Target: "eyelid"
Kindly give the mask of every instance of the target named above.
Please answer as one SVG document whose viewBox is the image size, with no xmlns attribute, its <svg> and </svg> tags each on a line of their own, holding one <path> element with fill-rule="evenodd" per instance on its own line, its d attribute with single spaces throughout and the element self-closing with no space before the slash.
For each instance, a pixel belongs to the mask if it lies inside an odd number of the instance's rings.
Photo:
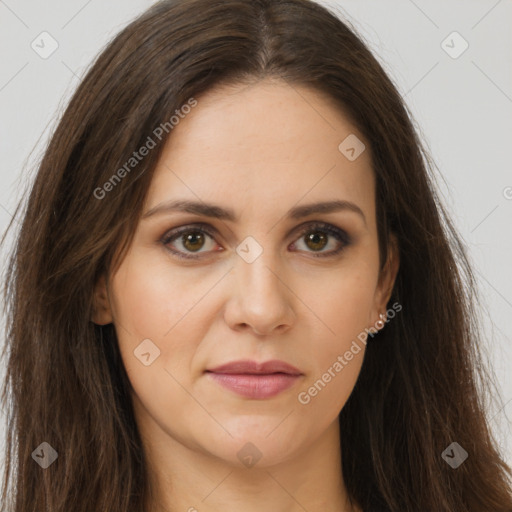
<svg viewBox="0 0 512 512">
<path fill-rule="evenodd" d="M 204 232 L 213 238 L 219 234 L 218 230 L 211 225 L 198 222 L 200 223 L 192 223 L 177 227 L 169 230 L 165 232 L 160 241 L 168 243 L 174 238 L 177 238 L 181 234 L 187 232 L 196 230 Z"/>
<path fill-rule="evenodd" d="M 328 258 L 331 256 L 335 256 L 341 252 L 348 246 L 352 244 L 352 237 L 343 229 L 333 224 L 322 221 L 309 220 L 292 229 L 287 236 L 297 231 L 299 232 L 296 239 L 300 239 L 305 234 L 314 230 L 325 231 L 330 236 L 336 238 L 341 245 L 341 248 L 324 253 L 320 252 L 308 251 L 313 257 Z M 195 231 L 204 232 L 213 239 L 219 235 L 219 231 L 211 225 L 200 222 L 188 224 L 174 228 L 165 232 L 159 241 L 166 247 L 169 252 L 181 259 L 188 260 L 198 260 L 202 258 L 201 252 L 196 253 L 197 256 L 192 253 L 186 256 L 180 251 L 173 250 L 168 248 L 168 244 L 172 241 L 177 239 L 181 234 Z M 204 252 L 208 254 L 209 250 Z"/>
</svg>

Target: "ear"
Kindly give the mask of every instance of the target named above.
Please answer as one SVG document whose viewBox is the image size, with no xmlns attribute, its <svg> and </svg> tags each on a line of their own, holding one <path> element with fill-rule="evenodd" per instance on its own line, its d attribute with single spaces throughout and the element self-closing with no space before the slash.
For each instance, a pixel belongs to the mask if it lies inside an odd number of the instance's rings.
<svg viewBox="0 0 512 512">
<path fill-rule="evenodd" d="M 98 325 L 105 325 L 113 322 L 113 320 L 106 282 L 105 276 L 103 274 L 98 280 L 95 286 L 94 292 L 92 322 Z"/>
<path fill-rule="evenodd" d="M 371 321 L 373 326 L 379 320 L 386 320 L 386 307 L 391 295 L 399 268 L 399 250 L 398 241 L 394 233 L 390 233 L 388 244 L 387 260 L 380 274 L 379 279 L 374 298 L 374 307 L 372 313 L 372 317 Z M 382 313 L 385 317 L 381 317 Z"/>
</svg>

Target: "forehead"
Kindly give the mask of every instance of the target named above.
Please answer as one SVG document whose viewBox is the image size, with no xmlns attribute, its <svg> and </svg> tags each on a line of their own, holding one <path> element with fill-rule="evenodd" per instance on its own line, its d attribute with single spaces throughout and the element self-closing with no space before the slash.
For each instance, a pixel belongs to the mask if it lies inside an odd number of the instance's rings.
<svg viewBox="0 0 512 512">
<path fill-rule="evenodd" d="M 211 90 L 196 99 L 198 103 L 174 128 L 164 147 L 151 184 L 146 203 L 149 208 L 162 201 L 185 198 L 226 204 L 236 210 L 259 208 L 284 210 L 301 201 L 308 203 L 317 200 L 344 199 L 366 203 L 366 209 L 371 215 L 373 206 L 373 175 L 369 148 L 360 133 L 331 99 L 314 90 L 286 83 L 266 80 L 255 85 L 230 86 Z M 354 136 L 366 147 L 356 159 L 351 161 L 340 149 L 340 144 Z"/>
</svg>

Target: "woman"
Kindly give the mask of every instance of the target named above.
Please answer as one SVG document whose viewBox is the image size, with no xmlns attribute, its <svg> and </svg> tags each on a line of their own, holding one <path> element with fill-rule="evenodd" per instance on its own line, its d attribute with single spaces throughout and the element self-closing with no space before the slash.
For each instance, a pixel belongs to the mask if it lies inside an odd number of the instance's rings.
<svg viewBox="0 0 512 512">
<path fill-rule="evenodd" d="M 11 399 L 4 501 L 12 511 L 205 511 L 210 510 L 475 512 L 512 510 L 511 472 L 494 445 L 477 383 L 480 370 L 474 281 L 462 244 L 436 194 L 426 156 L 397 90 L 361 40 L 337 17 L 312 1 L 226 0 L 161 1 L 124 29 L 102 52 L 78 88 L 52 137 L 30 194 L 5 284 L 9 358 L 4 400 Z"/>
</svg>

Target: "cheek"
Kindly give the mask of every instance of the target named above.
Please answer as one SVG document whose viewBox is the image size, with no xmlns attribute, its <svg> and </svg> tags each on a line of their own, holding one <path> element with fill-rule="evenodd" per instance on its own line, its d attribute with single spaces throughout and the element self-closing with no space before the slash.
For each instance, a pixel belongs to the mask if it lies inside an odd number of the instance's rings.
<svg viewBox="0 0 512 512">
<path fill-rule="evenodd" d="M 361 368 L 366 347 L 366 328 L 370 327 L 369 317 L 371 313 L 375 283 L 375 276 L 360 266 L 360 270 L 353 267 L 339 273 L 339 278 L 330 280 L 328 286 L 324 286 L 323 293 L 308 296 L 313 298 L 308 302 L 308 306 L 317 318 L 321 320 L 315 341 L 306 348 L 308 355 L 307 360 L 311 361 L 314 368 L 310 376 L 301 388 L 298 401 L 312 412 L 316 410 L 320 415 L 321 409 L 326 408 L 335 411 L 341 410 L 353 389 Z"/>
<path fill-rule="evenodd" d="M 142 267 L 135 271 L 134 267 L 127 266 L 122 268 L 112 280 L 113 310 L 114 322 L 121 347 L 134 349 L 136 345 L 146 338 L 158 338 L 164 327 L 162 313 L 160 309 L 165 302 L 161 300 L 163 296 L 162 283 L 157 282 L 153 275 Z"/>
<path fill-rule="evenodd" d="M 153 260 L 135 252 L 126 258 L 118 272 L 112 280 L 113 297 L 115 298 L 113 306 L 115 319 L 117 323 L 127 331 L 132 338 L 141 340 L 147 338 L 164 339 L 180 327 L 181 322 L 193 311 L 197 314 L 195 308 L 206 291 L 206 281 L 181 270 L 170 271 L 169 265 L 161 260 Z"/>
<path fill-rule="evenodd" d="M 319 292 L 313 293 L 304 290 L 302 296 L 308 297 L 307 305 L 311 310 L 323 323 L 326 336 L 330 332 L 332 344 L 338 344 L 358 335 L 364 328 L 369 327 L 371 319 L 370 317 L 373 306 L 376 276 L 359 264 L 358 269 L 354 266 L 336 272 L 325 281 Z"/>
<path fill-rule="evenodd" d="M 169 266 L 158 262 L 151 263 L 132 253 L 126 257 L 120 269 L 112 279 L 112 289 L 114 320 L 120 350 L 126 370 L 135 389 L 148 389 L 155 388 L 172 379 L 170 373 L 161 373 L 167 370 L 181 382 L 186 383 L 190 378 L 190 362 L 211 321 L 205 296 L 215 283 L 213 279 L 201 278 L 180 270 L 169 272 Z M 155 380 L 158 374 L 160 381 Z"/>
</svg>

